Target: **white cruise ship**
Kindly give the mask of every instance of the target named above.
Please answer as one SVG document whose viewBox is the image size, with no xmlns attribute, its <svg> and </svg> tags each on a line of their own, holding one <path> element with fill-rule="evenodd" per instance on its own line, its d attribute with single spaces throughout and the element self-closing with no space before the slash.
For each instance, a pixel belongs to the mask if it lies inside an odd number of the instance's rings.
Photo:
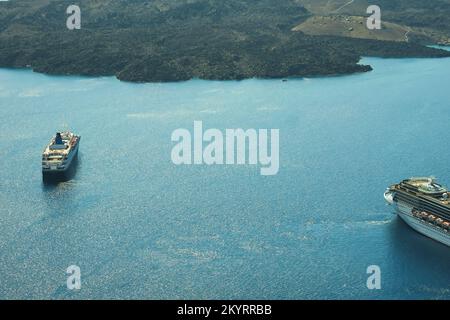
<svg viewBox="0 0 450 320">
<path fill-rule="evenodd" d="M 398 214 L 409 226 L 420 233 L 444 244 L 450 247 L 450 194 L 445 187 L 437 183 L 435 179 L 431 177 L 422 177 L 418 178 L 411 178 L 403 181 L 388 188 L 384 193 L 384 197 L 387 202 L 395 207 Z"/>
<path fill-rule="evenodd" d="M 77 157 L 81 137 L 76 135 L 68 131 L 66 132 L 58 132 L 51 140 L 44 150 L 42 156 L 42 171 L 44 179 L 69 179 L 72 172 L 72 168 Z"/>
</svg>

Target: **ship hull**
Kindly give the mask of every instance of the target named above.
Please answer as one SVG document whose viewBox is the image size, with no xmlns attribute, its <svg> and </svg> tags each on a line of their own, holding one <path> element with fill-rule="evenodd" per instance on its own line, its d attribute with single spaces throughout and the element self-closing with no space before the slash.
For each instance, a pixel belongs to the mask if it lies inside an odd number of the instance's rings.
<svg viewBox="0 0 450 320">
<path fill-rule="evenodd" d="M 413 216 L 412 212 L 413 208 L 411 206 L 404 204 L 400 202 L 396 202 L 395 205 L 398 216 L 408 225 L 413 229 L 418 232 L 430 238 L 448 246 L 450 246 L 450 232 L 444 230 L 429 222 L 425 221 Z"/>
</svg>

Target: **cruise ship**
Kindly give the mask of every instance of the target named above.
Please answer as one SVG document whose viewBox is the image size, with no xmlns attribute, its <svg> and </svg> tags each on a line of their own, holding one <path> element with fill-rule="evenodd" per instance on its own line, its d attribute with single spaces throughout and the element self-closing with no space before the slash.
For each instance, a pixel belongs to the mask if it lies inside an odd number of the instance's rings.
<svg viewBox="0 0 450 320">
<path fill-rule="evenodd" d="M 440 184 L 432 177 L 414 177 L 403 181 L 390 187 L 385 191 L 384 196 L 385 200 L 390 204 L 394 206 L 400 218 L 404 220 L 409 226 L 420 233 L 444 244 L 450 247 L 450 194 L 445 187 Z"/>
<path fill-rule="evenodd" d="M 68 179 L 73 171 L 73 167 L 76 161 L 81 137 L 76 135 L 68 131 L 66 132 L 57 132 L 55 136 L 51 140 L 44 150 L 42 156 L 42 171 L 44 180 L 51 179 Z"/>
</svg>

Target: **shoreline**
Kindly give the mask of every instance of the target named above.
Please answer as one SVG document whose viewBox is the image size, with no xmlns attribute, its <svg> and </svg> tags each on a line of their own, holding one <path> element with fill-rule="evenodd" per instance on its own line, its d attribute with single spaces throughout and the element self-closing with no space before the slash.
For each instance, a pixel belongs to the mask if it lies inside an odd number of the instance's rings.
<svg viewBox="0 0 450 320">
<path fill-rule="evenodd" d="M 70 77 L 84 79 L 114 78 L 116 80 L 123 83 L 138 84 L 155 84 L 178 83 L 193 81 L 198 80 L 202 81 L 221 82 L 239 82 L 251 80 L 265 80 L 270 81 L 274 80 L 283 81 L 313 79 L 322 79 L 344 77 L 365 74 L 373 71 L 376 69 L 371 65 L 360 64 L 363 59 L 369 58 L 387 60 L 394 59 L 392 60 L 422 59 L 441 59 L 450 58 L 450 53 L 449 56 L 429 57 L 390 57 L 368 56 L 362 56 L 359 60 L 357 64 L 368 68 L 366 70 L 344 73 L 323 74 L 295 75 L 288 75 L 281 77 L 251 77 L 231 79 L 214 79 L 194 77 L 172 81 L 135 81 L 123 79 L 120 78 L 116 75 L 102 74 L 104 75 L 90 74 L 81 74 L 71 73 L 67 74 L 38 71 L 31 66 L 19 67 L 8 67 L 0 66 L 0 70 L 5 70 L 31 72 L 37 74 L 50 77 Z M 430 46 L 430 47 L 450 52 L 450 46 Z"/>
</svg>

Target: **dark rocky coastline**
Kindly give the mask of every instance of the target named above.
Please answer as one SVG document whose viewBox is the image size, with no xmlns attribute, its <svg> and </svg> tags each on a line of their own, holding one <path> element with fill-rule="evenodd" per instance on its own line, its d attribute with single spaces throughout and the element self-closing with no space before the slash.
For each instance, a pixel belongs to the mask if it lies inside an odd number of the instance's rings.
<svg viewBox="0 0 450 320">
<path fill-rule="evenodd" d="M 449 57 L 450 52 L 429 48 L 419 43 L 408 43 L 324 36 L 311 36 L 290 30 L 294 26 L 312 15 L 297 1 L 289 0 L 277 1 L 276 7 L 273 0 L 249 1 L 223 1 L 201 0 L 190 2 L 178 0 L 164 1 L 92 1 L 82 0 L 78 2 L 82 10 L 82 29 L 70 31 L 65 26 L 67 1 L 35 0 L 0 2 L 0 67 L 30 67 L 37 72 L 61 75 L 115 76 L 120 80 L 136 82 L 154 82 L 181 81 L 193 78 L 221 80 L 237 80 L 249 78 L 278 78 L 335 75 L 370 71 L 372 67 L 358 64 L 361 56 L 394 57 Z"/>
</svg>

